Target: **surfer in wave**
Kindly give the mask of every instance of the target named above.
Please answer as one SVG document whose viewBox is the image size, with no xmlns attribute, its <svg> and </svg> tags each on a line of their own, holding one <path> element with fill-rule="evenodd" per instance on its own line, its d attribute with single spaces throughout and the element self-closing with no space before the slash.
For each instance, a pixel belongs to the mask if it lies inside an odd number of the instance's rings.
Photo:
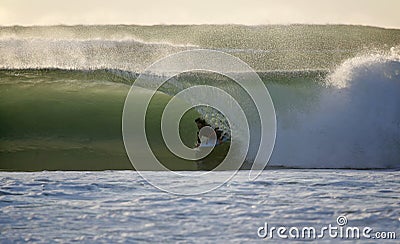
<svg viewBox="0 0 400 244">
<path fill-rule="evenodd" d="M 196 147 L 198 147 L 202 144 L 201 139 L 199 135 L 199 133 L 202 128 L 207 126 L 211 127 L 213 127 L 208 124 L 205 119 L 199 118 L 195 119 L 195 121 L 196 124 L 198 129 L 197 136 L 197 140 Z M 214 130 L 216 134 L 217 142 L 216 140 L 216 145 L 219 145 L 228 140 L 228 138 L 224 132 L 223 130 L 219 129 L 219 127 L 215 127 Z"/>
</svg>

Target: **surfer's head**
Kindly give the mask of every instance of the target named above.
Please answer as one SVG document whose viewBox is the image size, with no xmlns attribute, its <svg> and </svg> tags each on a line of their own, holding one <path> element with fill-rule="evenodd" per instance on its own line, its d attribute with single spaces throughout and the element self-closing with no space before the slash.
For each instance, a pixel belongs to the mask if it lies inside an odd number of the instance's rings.
<svg viewBox="0 0 400 244">
<path fill-rule="evenodd" d="M 201 118 L 197 118 L 196 120 L 195 118 L 195 122 L 199 130 L 200 129 L 204 127 L 204 126 L 208 126 L 208 124 L 205 120 Z"/>
</svg>

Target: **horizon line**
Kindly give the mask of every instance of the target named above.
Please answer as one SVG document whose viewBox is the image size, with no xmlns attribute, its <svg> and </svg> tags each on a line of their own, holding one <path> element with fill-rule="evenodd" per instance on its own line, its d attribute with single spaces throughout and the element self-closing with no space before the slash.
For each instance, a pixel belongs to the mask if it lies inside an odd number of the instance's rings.
<svg viewBox="0 0 400 244">
<path fill-rule="evenodd" d="M 4 25 L 0 24 L 0 27 L 50 27 L 63 26 L 67 27 L 80 26 L 89 26 L 87 27 L 94 26 L 141 26 L 145 27 L 166 26 L 233 26 L 256 27 L 279 26 L 301 26 L 299 25 L 308 26 L 350 26 L 367 27 L 385 29 L 400 30 L 400 27 L 388 26 L 384 26 L 365 24 L 336 23 L 326 23 L 324 24 L 320 23 L 285 23 L 263 24 L 250 24 L 228 23 L 220 23 L 216 24 L 212 23 L 201 23 L 203 24 L 195 23 L 189 23 L 185 24 L 181 23 L 165 23 L 143 24 L 137 24 L 133 23 L 129 24 L 125 23 L 111 23 L 89 24 L 74 24 L 59 23 L 55 24 L 27 24 L 29 25 L 21 24 L 14 24 Z"/>
</svg>

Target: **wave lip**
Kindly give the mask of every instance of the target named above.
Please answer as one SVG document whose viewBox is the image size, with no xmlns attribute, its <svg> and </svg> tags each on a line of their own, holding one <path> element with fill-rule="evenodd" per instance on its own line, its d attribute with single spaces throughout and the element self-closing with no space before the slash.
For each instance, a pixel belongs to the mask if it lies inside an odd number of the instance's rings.
<svg viewBox="0 0 400 244">
<path fill-rule="evenodd" d="M 134 38 L 110 39 L 80 39 L 72 38 L 68 39 L 40 38 L 26 38 L 2 37 L 0 40 L 0 68 L 5 69 L 29 69 L 46 68 L 69 69 L 118 69 L 136 72 L 142 70 L 156 60 L 169 54 L 188 49 L 197 48 L 197 45 L 187 44 L 174 44 L 166 41 L 156 42 L 149 42 Z"/>
<path fill-rule="evenodd" d="M 38 68 L 93 69 L 101 68 L 118 69 L 140 72 L 157 60 L 170 54 L 189 49 L 200 48 L 225 51 L 238 57 L 250 65 L 256 71 L 281 70 L 333 69 L 337 65 L 361 52 L 375 49 L 387 49 L 387 47 L 398 45 L 400 30 L 389 30 L 377 28 L 357 26 L 325 25 L 259 26 L 255 27 L 230 25 L 216 26 L 212 25 L 190 26 L 154 26 L 116 25 L 114 26 L 38 26 L 26 27 L 20 26 L 0 27 L 0 67 L 9 68 Z"/>
</svg>

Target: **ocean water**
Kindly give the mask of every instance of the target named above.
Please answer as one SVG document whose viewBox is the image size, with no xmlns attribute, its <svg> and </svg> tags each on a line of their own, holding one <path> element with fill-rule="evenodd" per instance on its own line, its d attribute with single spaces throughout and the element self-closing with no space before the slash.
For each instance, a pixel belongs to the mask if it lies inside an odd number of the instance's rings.
<svg viewBox="0 0 400 244">
<path fill-rule="evenodd" d="M 399 210 L 400 124 L 400 30 L 360 26 L 332 25 L 282 25 L 260 26 L 215 25 L 185 26 L 150 26 L 119 25 L 115 26 L 0 26 L 0 242 L 86 242 L 90 243 L 139 242 L 196 242 L 203 243 L 264 241 L 258 235 L 267 222 L 270 227 L 313 227 L 319 230 L 324 226 L 372 228 L 373 232 L 394 232 L 399 239 L 400 215 Z M 249 150 L 242 168 L 232 180 L 225 182 L 231 171 L 210 172 L 200 180 L 179 181 L 165 172 L 147 172 L 156 181 L 175 188 L 175 192 L 206 189 L 217 184 L 223 185 L 212 192 L 187 197 L 163 192 L 151 185 L 134 171 L 125 151 L 121 123 L 125 98 L 138 76 L 146 75 L 148 82 L 141 85 L 144 90 L 153 88 L 154 80 L 164 76 L 163 72 L 144 74 L 145 68 L 167 55 L 194 49 L 206 49 L 225 52 L 246 62 L 259 76 L 268 89 L 275 108 L 277 126 L 275 146 L 266 169 L 254 182 L 248 176 L 261 139 L 259 124 L 253 123 Z M 249 96 L 226 76 L 204 71 L 178 74 L 160 88 L 146 113 L 146 128 L 150 145 L 155 155 L 174 170 L 182 170 L 186 173 L 199 173 L 196 162 L 185 163 L 171 156 L 160 135 L 160 120 L 164 105 L 179 92 L 195 85 L 210 85 L 224 90 L 237 100 L 246 112 L 247 121 L 259 120 Z M 229 132 L 231 126 L 222 114 L 206 107 L 199 107 L 186 113 L 180 124 L 180 137 L 188 147 L 196 142 L 196 129 L 193 119 L 203 115 L 211 124 Z M 318 242 L 335 242 L 342 238 L 326 237 Z M 376 239 L 364 239 L 355 241 L 375 243 Z M 282 241 L 275 231 L 274 242 Z"/>
<path fill-rule="evenodd" d="M 4 172 L 0 173 L 0 239 L 1 243 L 16 242 L 33 242 L 37 243 L 58 242 L 117 243 L 157 242 L 176 243 L 238 243 L 266 241 L 258 236 L 258 229 L 268 222 L 269 226 L 302 227 L 313 227 L 319 229 L 330 224 L 338 228 L 337 218 L 344 215 L 347 219 L 347 224 L 343 227 L 372 227 L 371 235 L 378 231 L 395 232 L 398 239 L 400 234 L 400 183 L 398 171 L 384 170 L 314 170 L 285 169 L 283 170 L 267 170 L 255 181 L 249 181 L 247 171 L 241 171 L 230 181 L 214 191 L 201 195 L 185 197 L 162 192 L 150 185 L 134 171 L 69 172 L 62 171 L 52 172 L 47 171 L 27 173 Z M 209 175 L 209 182 L 187 182 L 177 187 L 181 188 L 201 188 L 212 182 L 219 181 L 220 176 L 231 172 L 214 172 Z M 167 184 L 174 184 L 174 179 L 166 176 L 164 172 L 153 172 L 154 176 L 162 180 Z M 294 241 L 315 240 L 322 242 L 334 242 L 346 239 L 328 237 L 318 239 L 293 239 Z M 376 243 L 377 239 L 348 239 L 353 242 Z M 276 235 L 268 241 L 280 242 L 285 240 Z"/>
</svg>

